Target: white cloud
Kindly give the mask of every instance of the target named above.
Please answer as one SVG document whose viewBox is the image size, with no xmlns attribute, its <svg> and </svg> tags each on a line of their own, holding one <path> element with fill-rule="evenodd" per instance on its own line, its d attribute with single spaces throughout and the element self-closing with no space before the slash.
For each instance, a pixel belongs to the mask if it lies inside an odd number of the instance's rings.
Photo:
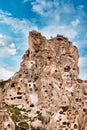
<svg viewBox="0 0 87 130">
<path fill-rule="evenodd" d="M 61 25 L 59 26 L 54 23 L 54 25 L 50 25 L 46 27 L 41 30 L 42 34 L 46 36 L 48 38 L 50 38 L 52 36 L 57 36 L 55 35 L 59 34 L 63 35 L 69 38 L 70 39 L 72 39 L 76 37 L 77 35 L 77 31 L 69 26 L 63 25 L 64 26 Z"/>
<path fill-rule="evenodd" d="M 24 52 L 27 48 L 27 46 L 28 34 L 30 30 L 34 30 L 34 29 L 38 30 L 37 26 L 28 20 L 24 19 L 14 18 L 10 13 L 2 11 L 1 9 L 0 11 L 0 25 L 3 24 L 5 24 L 9 29 L 11 33 L 12 31 L 12 34 L 15 34 L 19 36 L 20 37 L 16 37 L 16 38 L 11 35 L 11 36 L 7 36 L 0 34 L 0 57 L 3 58 L 3 62 L 1 59 L 2 66 L 3 65 L 8 64 L 9 67 L 7 68 L 10 68 L 10 62 L 13 62 L 13 71 L 14 71 L 18 70 L 20 62 L 20 60 L 21 58 L 17 58 L 17 56 L 18 55 L 18 57 L 22 57 L 20 52 Z M 5 79 L 10 77 L 13 73 L 13 72 L 9 70 L 4 70 L 6 69 L 2 67 L 1 69 L 0 67 L 0 79 Z M 10 56 L 10 59 L 8 59 L 8 63 L 4 60 L 5 58 L 9 58 Z M 18 54 L 17 55 L 16 55 L 14 54 Z M 7 34 L 9 35 L 9 33 Z M 14 42 L 15 40 L 15 44 Z M 2 71 L 2 75 L 1 73 Z"/>
<path fill-rule="evenodd" d="M 44 35 L 48 38 L 50 38 L 50 36 L 56 36 L 57 34 L 61 34 L 68 37 L 71 40 L 75 38 L 78 34 L 79 33 L 78 29 L 75 28 L 81 21 L 78 18 L 73 21 L 72 21 L 70 25 L 68 24 L 69 25 L 65 24 L 64 26 L 61 22 L 61 26 L 58 21 L 62 18 L 60 18 L 62 12 L 69 13 L 73 11 L 74 13 L 74 9 L 73 6 L 65 5 L 65 7 L 64 7 L 63 3 L 61 8 L 59 8 L 59 4 L 58 0 L 49 1 L 43 0 L 36 0 L 36 2 L 30 2 L 32 3 L 32 7 L 33 11 L 34 11 L 39 14 L 48 18 L 49 24 L 45 26 L 41 29 L 39 31 L 41 31 L 43 35 Z M 16 46 L 21 49 L 25 46 L 26 46 L 25 43 L 27 43 L 28 36 L 28 32 L 31 30 L 36 30 L 38 31 L 38 27 L 34 24 L 28 20 L 24 19 L 14 18 L 10 13 L 6 12 L 4 12 L 0 10 L 0 23 L 3 23 L 10 26 L 11 28 L 10 30 L 19 35 L 19 34 L 23 34 L 22 40 L 22 44 Z M 0 56 L 4 56 L 6 57 L 8 55 L 12 55 L 16 54 L 17 50 L 16 51 L 15 43 L 9 38 L 11 37 L 2 36 L 4 35 L 0 34 Z M 87 77 L 85 73 L 84 75 L 83 72 L 87 72 L 86 66 L 87 62 L 86 61 L 86 57 L 84 61 L 82 57 L 80 60 L 79 66 L 80 65 L 81 72 L 80 76 L 84 78 Z M 26 2 L 28 2 L 28 0 L 23 0 Z M 83 62 L 84 65 L 80 64 Z M 72 28 L 72 24 L 73 26 L 74 28 Z M 54 21 L 53 23 L 51 22 Z M 3 75 L 5 74 L 4 72 Z M 69 6 L 69 8 L 67 7 Z M 50 20 L 49 18 L 50 16 Z M 79 47 L 79 44 L 78 45 Z"/>
<path fill-rule="evenodd" d="M 4 40 L 6 39 L 3 39 L 3 35 L 1 34 L 0 34 L 0 46 L 4 46 L 5 44 Z"/>
<path fill-rule="evenodd" d="M 2 79 L 6 80 L 13 76 L 14 72 L 11 71 L 6 69 L 7 68 L 0 67 L 0 79 Z"/>
<path fill-rule="evenodd" d="M 16 53 L 16 49 L 14 48 L 7 47 L 9 48 L 5 48 L 7 54 L 8 53 L 12 55 L 15 55 Z"/>
<path fill-rule="evenodd" d="M 6 44 L 7 44 L 11 41 L 10 37 L 5 36 L 1 34 L 0 35 L 0 45 L 3 46 Z"/>
<path fill-rule="evenodd" d="M 20 20 L 19 18 L 15 18 L 10 15 L 8 15 L 2 11 L 1 10 L 0 17 L 0 23 L 3 23 L 8 25 L 11 26 L 12 31 L 15 33 L 21 33 L 25 36 L 28 37 L 28 34 L 29 30 L 36 29 L 37 29 L 37 25 L 36 27 L 35 24 L 34 24 L 28 20 L 24 19 Z M 8 14 L 9 14 L 9 13 L 8 12 Z"/>
<path fill-rule="evenodd" d="M 71 23 L 73 27 L 77 26 L 80 22 L 80 21 L 77 17 L 77 19 L 71 22 Z"/>
<path fill-rule="evenodd" d="M 27 47 L 27 44 L 25 47 L 25 43 L 29 42 L 27 41 L 28 39 L 28 34 L 30 30 L 38 30 L 37 26 L 28 20 L 24 19 L 15 18 L 10 15 L 8 15 L 10 14 L 6 12 L 5 14 L 4 11 L 1 11 L 0 16 L 0 23 L 2 23 L 6 25 L 8 25 L 9 29 L 10 27 L 10 31 L 11 31 L 17 35 L 17 34 L 22 36 L 21 37 L 21 39 L 19 36 L 19 39 L 11 38 L 16 41 L 17 39 L 17 43 L 21 43 L 22 44 L 18 44 L 17 47 L 19 49 L 21 49 L 21 51 L 25 51 Z M 13 48 L 12 48 L 11 47 L 9 48 L 5 48 L 5 50 L 9 53 L 15 54 L 16 52 L 17 51 Z M 7 40 L 8 42 L 7 38 L 6 40 L 3 40 L 6 41 Z M 1 40 L 0 43 L 1 44 L 2 44 Z M 2 43 L 4 44 L 5 42 Z M 2 54 L 4 53 L 3 51 Z M 10 49 L 10 48 L 11 48 L 11 51 Z M 23 42 L 20 42 L 21 41 Z"/>
<path fill-rule="evenodd" d="M 57 0 L 47 0 L 49 1 L 45 0 L 36 0 L 32 2 L 31 3 L 32 7 L 32 11 L 42 16 L 49 17 L 49 18 L 53 18 L 53 20 L 56 20 L 57 17 L 57 20 L 61 20 L 61 17 L 64 16 L 65 18 L 65 15 L 70 14 L 71 14 L 71 15 L 75 13 L 76 16 L 75 10 L 76 12 L 76 10 L 73 4 L 72 5 L 69 1 L 67 2 L 66 2 L 62 0 L 61 1 Z"/>
<path fill-rule="evenodd" d="M 49 1 L 43 0 L 37 0 L 31 3 L 32 5 L 32 10 L 37 13 L 43 16 L 50 17 L 51 17 L 55 16 L 53 17 L 58 16 L 57 19 L 59 19 L 59 15 L 57 11 L 59 9 L 57 9 L 59 4 L 58 0 Z"/>
<path fill-rule="evenodd" d="M 82 79 L 87 80 L 87 56 L 83 57 L 80 57 L 79 60 L 80 73 L 79 77 Z"/>
<path fill-rule="evenodd" d="M 14 43 L 11 43 L 10 46 L 12 48 L 16 47 L 15 46 Z"/>
<path fill-rule="evenodd" d="M 0 17 L 2 15 L 11 16 L 11 13 L 9 13 L 5 11 L 0 10 Z"/>
<path fill-rule="evenodd" d="M 11 38 L 3 35 L 1 33 L 0 36 L 0 57 L 11 55 L 15 55 L 16 53 L 16 48 L 14 43 L 12 43 Z"/>
</svg>

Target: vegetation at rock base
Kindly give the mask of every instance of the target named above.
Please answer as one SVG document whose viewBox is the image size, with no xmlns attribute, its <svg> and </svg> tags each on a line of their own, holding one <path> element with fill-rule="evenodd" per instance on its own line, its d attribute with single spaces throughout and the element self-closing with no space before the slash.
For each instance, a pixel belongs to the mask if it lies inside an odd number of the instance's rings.
<svg viewBox="0 0 87 130">
<path fill-rule="evenodd" d="M 9 81 L 11 80 L 9 78 L 8 80 L 2 81 L 0 81 L 0 88 L 4 88 L 5 84 Z"/>
<path fill-rule="evenodd" d="M 15 130 L 27 130 L 16 125 L 15 128 Z"/>
<path fill-rule="evenodd" d="M 21 113 L 21 112 L 25 113 L 27 111 L 24 109 L 20 109 L 18 108 L 14 105 L 7 105 L 7 104 L 3 107 L 6 108 L 11 117 L 15 124 L 15 130 L 27 130 L 29 127 L 29 123 L 28 125 L 27 120 L 30 118 L 26 115 Z M 25 120 L 27 121 L 24 121 Z"/>
<path fill-rule="evenodd" d="M 23 128 L 25 129 L 29 129 L 29 126 L 27 122 L 20 122 L 18 125 Z"/>
</svg>

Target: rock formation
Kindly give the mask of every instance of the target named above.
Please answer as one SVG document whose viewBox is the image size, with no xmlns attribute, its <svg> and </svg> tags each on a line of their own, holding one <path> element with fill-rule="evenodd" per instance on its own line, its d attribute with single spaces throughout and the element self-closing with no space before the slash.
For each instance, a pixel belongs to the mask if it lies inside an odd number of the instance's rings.
<svg viewBox="0 0 87 130">
<path fill-rule="evenodd" d="M 20 123 L 26 121 L 27 123 L 27 128 L 23 127 L 26 130 L 87 130 L 87 80 L 84 81 L 78 78 L 79 74 L 78 62 L 79 56 L 77 47 L 72 44 L 67 38 L 62 36 L 63 35 L 58 35 L 55 37 L 48 40 L 38 32 L 32 30 L 29 34 L 29 48 L 26 52 L 23 57 L 23 59 L 20 65 L 20 69 L 9 81 L 5 86 L 3 89 L 3 107 L 7 108 L 12 118 L 16 125 L 16 127 L 20 126 Z M 18 115 L 19 116 L 21 115 L 21 121 L 17 116 L 15 120 L 13 114 L 14 116 L 15 108 Z M 26 116 L 26 118 L 22 118 L 22 117 Z M 13 107 L 13 112 L 12 110 Z"/>
<path fill-rule="evenodd" d="M 14 123 L 10 117 L 6 110 L 0 110 L 0 130 L 15 130 L 15 126 Z"/>
</svg>

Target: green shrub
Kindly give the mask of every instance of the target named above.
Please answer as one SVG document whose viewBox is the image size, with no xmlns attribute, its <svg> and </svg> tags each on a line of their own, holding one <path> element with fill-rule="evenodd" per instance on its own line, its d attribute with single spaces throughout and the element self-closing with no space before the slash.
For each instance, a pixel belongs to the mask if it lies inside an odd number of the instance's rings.
<svg viewBox="0 0 87 130">
<path fill-rule="evenodd" d="M 28 128 L 29 130 L 29 126 L 27 122 L 20 122 L 18 125 L 23 128 L 27 130 Z"/>
<path fill-rule="evenodd" d="M 16 125 L 15 128 L 15 130 L 27 130 Z"/>
<path fill-rule="evenodd" d="M 15 123 L 20 121 L 22 119 L 19 119 L 19 116 L 14 114 L 13 113 L 11 117 L 12 119 Z"/>
<path fill-rule="evenodd" d="M 23 119 L 29 119 L 29 117 L 25 115 L 23 115 Z"/>
<path fill-rule="evenodd" d="M 14 112 L 16 115 L 20 115 L 21 114 L 19 109 L 18 108 L 14 108 Z"/>
</svg>

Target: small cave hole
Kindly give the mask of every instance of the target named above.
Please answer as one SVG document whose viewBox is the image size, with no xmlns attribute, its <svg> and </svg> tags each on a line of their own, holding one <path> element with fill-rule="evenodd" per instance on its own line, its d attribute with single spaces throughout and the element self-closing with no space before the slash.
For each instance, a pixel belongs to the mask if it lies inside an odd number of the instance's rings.
<svg viewBox="0 0 87 130">
<path fill-rule="evenodd" d="M 30 88 L 30 91 L 32 91 L 32 88 Z"/>
<path fill-rule="evenodd" d="M 34 107 L 34 104 L 30 104 L 30 107 Z"/>
<path fill-rule="evenodd" d="M 46 93 L 49 91 L 45 90 Z"/>
<path fill-rule="evenodd" d="M 71 66 L 66 66 L 64 69 L 65 72 L 69 72 L 71 68 L 69 67 Z"/>
<path fill-rule="evenodd" d="M 15 87 L 15 84 L 13 83 L 12 82 L 11 87 Z"/>
<path fill-rule="evenodd" d="M 51 58 L 50 56 L 47 57 L 49 61 Z"/>
<path fill-rule="evenodd" d="M 74 129 L 77 129 L 77 124 L 74 124 Z"/>
</svg>

